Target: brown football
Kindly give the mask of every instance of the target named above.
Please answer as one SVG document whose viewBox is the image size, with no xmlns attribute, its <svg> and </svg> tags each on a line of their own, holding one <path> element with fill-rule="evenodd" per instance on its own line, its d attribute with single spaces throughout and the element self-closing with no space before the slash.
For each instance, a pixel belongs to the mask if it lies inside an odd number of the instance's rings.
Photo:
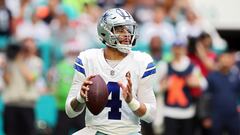
<svg viewBox="0 0 240 135">
<path fill-rule="evenodd" d="M 108 89 L 106 84 L 102 77 L 99 75 L 94 76 L 96 77 L 91 78 L 91 82 L 92 80 L 93 84 L 89 85 L 89 90 L 87 94 L 88 100 L 86 103 L 86 105 L 88 109 L 92 114 L 97 115 L 104 109 L 108 101 Z"/>
</svg>

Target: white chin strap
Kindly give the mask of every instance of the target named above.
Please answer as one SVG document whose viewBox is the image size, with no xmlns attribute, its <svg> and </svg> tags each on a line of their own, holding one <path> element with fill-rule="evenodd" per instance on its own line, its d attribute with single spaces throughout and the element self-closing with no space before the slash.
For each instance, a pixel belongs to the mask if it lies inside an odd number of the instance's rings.
<svg viewBox="0 0 240 135">
<path fill-rule="evenodd" d="M 116 47 L 118 50 L 119 51 L 123 53 L 127 53 L 126 54 L 130 52 L 132 48 L 132 45 L 118 44 L 117 43 Z"/>
</svg>

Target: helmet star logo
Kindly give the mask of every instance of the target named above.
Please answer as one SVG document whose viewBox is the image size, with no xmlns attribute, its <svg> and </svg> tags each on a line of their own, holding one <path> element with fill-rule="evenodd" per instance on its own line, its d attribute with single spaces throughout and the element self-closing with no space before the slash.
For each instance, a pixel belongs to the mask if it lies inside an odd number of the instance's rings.
<svg viewBox="0 0 240 135">
<path fill-rule="evenodd" d="M 106 13 L 105 13 L 102 18 L 104 21 L 105 22 L 107 22 L 107 17 L 111 15 L 112 14 Z"/>
</svg>

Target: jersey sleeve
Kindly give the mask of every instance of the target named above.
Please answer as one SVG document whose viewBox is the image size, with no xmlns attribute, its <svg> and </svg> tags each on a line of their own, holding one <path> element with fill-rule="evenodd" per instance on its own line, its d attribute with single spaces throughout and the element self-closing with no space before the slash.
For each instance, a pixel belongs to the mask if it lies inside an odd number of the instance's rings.
<svg viewBox="0 0 240 135">
<path fill-rule="evenodd" d="M 167 65 L 168 67 L 167 62 L 166 62 L 161 61 L 157 63 L 156 66 L 156 70 L 155 79 L 153 80 L 154 82 L 154 90 L 155 94 L 160 94 L 160 91 L 161 87 L 160 83 L 166 76 L 168 71 L 167 67 Z"/>
<path fill-rule="evenodd" d="M 153 89 L 153 82 L 155 77 L 156 69 L 155 64 L 154 64 L 152 59 L 150 55 L 146 54 L 145 55 L 143 58 L 143 60 L 140 65 L 142 65 L 141 70 L 142 68 L 140 81 L 137 93 L 137 100 L 138 98 L 139 102 L 144 103 L 147 109 L 146 113 L 141 117 L 139 118 L 147 122 L 152 122 L 154 118 L 156 109 L 156 100 Z"/>
<path fill-rule="evenodd" d="M 79 112 L 75 112 L 72 108 L 70 104 L 71 102 L 77 95 L 80 90 L 82 84 L 86 78 L 86 74 L 85 70 L 86 66 L 86 59 L 84 55 L 84 52 L 82 52 L 76 59 L 74 66 L 75 72 L 72 83 L 71 88 L 70 88 L 66 102 L 65 109 L 66 113 L 70 118 L 78 116 L 83 111 L 85 107 L 80 111 Z"/>
<path fill-rule="evenodd" d="M 85 76 L 86 76 L 85 68 L 83 64 L 84 56 L 83 56 L 80 54 L 76 59 L 74 65 L 74 69 L 79 73 Z"/>
</svg>

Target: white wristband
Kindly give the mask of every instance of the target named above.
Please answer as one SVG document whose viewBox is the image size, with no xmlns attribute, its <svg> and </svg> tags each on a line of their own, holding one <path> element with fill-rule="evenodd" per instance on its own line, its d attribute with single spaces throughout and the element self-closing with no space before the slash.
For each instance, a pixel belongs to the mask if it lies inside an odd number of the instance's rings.
<svg viewBox="0 0 240 135">
<path fill-rule="evenodd" d="M 80 91 L 79 91 L 76 98 L 78 102 L 83 103 L 85 103 L 85 101 L 81 96 Z"/>
<path fill-rule="evenodd" d="M 131 103 L 128 103 L 129 108 L 133 111 L 135 111 L 139 109 L 140 107 L 140 102 L 138 101 L 134 98 L 131 98 L 133 99 L 129 102 Z"/>
</svg>

